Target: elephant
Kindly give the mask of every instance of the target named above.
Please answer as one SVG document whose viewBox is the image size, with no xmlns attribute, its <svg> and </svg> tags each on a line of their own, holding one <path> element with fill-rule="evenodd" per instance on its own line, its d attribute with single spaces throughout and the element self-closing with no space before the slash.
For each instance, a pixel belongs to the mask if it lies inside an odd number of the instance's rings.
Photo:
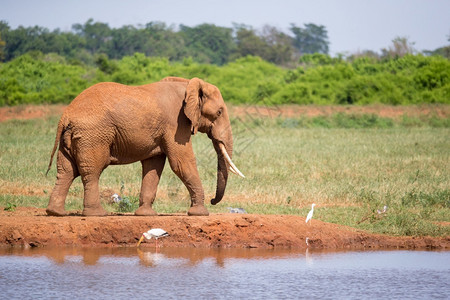
<svg viewBox="0 0 450 300">
<path fill-rule="evenodd" d="M 142 180 L 138 208 L 134 214 L 140 216 L 152 216 L 157 214 L 152 207 L 156 194 L 158 184 L 167 158 L 171 168 L 188 189 L 191 200 L 188 216 L 205 216 L 210 215 L 204 204 L 204 191 L 200 179 L 192 146 L 191 136 L 198 132 L 205 133 L 211 140 L 217 155 L 217 182 L 215 198 L 211 199 L 211 204 L 215 205 L 222 200 L 228 180 L 228 171 L 244 177 L 231 160 L 233 149 L 233 137 L 227 108 L 218 87 L 197 78 L 187 79 L 176 77 L 166 77 L 161 81 L 139 86 L 129 86 L 111 82 L 98 83 L 81 92 L 65 109 L 58 123 L 56 136 L 48 167 L 47 175 L 51 167 L 54 156 L 57 149 L 57 171 L 56 182 L 51 194 L 46 211 L 48 215 L 63 216 L 67 214 L 65 210 L 65 199 L 71 184 L 76 177 L 81 176 L 84 192 L 82 216 L 100 216 L 107 215 L 106 210 L 101 206 L 99 194 L 99 179 L 102 172 L 107 166 L 133 163 L 140 160 L 142 167 Z"/>
</svg>

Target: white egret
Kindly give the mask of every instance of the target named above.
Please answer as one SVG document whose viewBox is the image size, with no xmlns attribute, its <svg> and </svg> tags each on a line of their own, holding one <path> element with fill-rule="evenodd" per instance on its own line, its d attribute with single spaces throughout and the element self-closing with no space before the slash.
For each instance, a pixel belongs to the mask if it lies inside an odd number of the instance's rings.
<svg viewBox="0 0 450 300">
<path fill-rule="evenodd" d="M 158 238 L 169 236 L 169 234 L 164 230 L 160 228 L 153 228 L 155 229 L 151 229 L 148 231 L 143 233 L 140 239 L 137 244 L 137 248 L 143 240 L 145 238 L 149 240 L 153 237 L 156 241 L 155 243 L 155 247 L 157 247 L 158 243 Z"/>
<path fill-rule="evenodd" d="M 378 214 L 382 214 L 386 213 L 387 209 L 387 206 L 386 205 L 384 206 L 382 211 L 378 210 L 377 211 Z"/>
<path fill-rule="evenodd" d="M 246 212 L 243 208 L 239 208 L 227 207 L 227 209 L 228 209 L 230 213 L 237 213 L 246 214 Z"/>
<path fill-rule="evenodd" d="M 308 223 L 312 219 L 314 210 L 314 206 L 317 204 L 313 203 L 312 206 L 311 210 L 309 212 L 305 221 L 305 223 Z M 312 223 L 310 222 L 310 224 Z"/>
<path fill-rule="evenodd" d="M 118 203 L 123 200 L 122 199 L 117 193 L 116 193 L 112 195 L 111 198 L 112 199 L 114 203 Z"/>
</svg>

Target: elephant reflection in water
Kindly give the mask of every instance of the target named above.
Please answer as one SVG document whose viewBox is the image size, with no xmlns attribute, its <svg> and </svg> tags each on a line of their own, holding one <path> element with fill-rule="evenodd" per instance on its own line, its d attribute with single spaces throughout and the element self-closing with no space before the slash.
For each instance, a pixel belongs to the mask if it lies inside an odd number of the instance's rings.
<svg viewBox="0 0 450 300">
<path fill-rule="evenodd" d="M 89 266 L 99 265 L 101 262 L 114 264 L 118 261 L 130 260 L 134 265 L 136 256 L 140 258 L 138 264 L 150 267 L 154 267 L 160 265 L 194 266 L 206 260 L 213 260 L 218 267 L 224 267 L 228 259 L 269 259 L 274 257 L 292 257 L 292 249 L 278 249 L 275 253 L 273 249 L 212 249 L 205 248 L 201 249 L 197 248 L 162 248 L 158 252 L 152 247 L 140 249 L 128 247 L 118 248 L 94 248 L 60 247 L 43 247 L 41 248 L 31 248 L 27 250 L 20 248 L 12 249 L 8 249 L 7 253 L 18 256 L 26 256 L 37 257 L 42 256 L 47 257 L 58 264 L 77 263 Z M 307 251 L 307 261 L 311 261 Z"/>
</svg>

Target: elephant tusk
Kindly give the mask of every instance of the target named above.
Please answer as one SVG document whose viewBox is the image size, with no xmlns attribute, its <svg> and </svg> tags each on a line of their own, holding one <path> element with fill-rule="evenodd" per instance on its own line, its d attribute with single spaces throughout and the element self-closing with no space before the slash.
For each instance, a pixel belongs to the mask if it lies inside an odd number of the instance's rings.
<svg viewBox="0 0 450 300">
<path fill-rule="evenodd" d="M 236 175 L 239 175 L 230 165 L 229 170 L 229 171 Z"/>
<path fill-rule="evenodd" d="M 239 170 L 238 170 L 236 166 L 233 166 L 233 169 L 230 165 L 230 167 L 233 171 L 232 172 L 237 175 L 243 178 L 245 178 L 245 175 Z"/>
<path fill-rule="evenodd" d="M 219 142 L 219 146 L 226 160 L 230 166 L 230 171 L 235 174 L 242 177 L 243 178 L 245 178 L 244 174 L 242 174 L 239 170 L 234 164 L 228 154 L 226 150 L 224 145 L 220 143 Z"/>
</svg>

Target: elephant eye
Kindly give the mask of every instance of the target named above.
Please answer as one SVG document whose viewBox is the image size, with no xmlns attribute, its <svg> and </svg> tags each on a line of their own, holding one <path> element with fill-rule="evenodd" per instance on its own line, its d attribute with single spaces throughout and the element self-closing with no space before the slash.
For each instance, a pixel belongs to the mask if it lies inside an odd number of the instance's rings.
<svg viewBox="0 0 450 300">
<path fill-rule="evenodd" d="M 217 113 L 217 116 L 221 116 L 223 110 L 224 109 L 220 108 Z"/>
</svg>

